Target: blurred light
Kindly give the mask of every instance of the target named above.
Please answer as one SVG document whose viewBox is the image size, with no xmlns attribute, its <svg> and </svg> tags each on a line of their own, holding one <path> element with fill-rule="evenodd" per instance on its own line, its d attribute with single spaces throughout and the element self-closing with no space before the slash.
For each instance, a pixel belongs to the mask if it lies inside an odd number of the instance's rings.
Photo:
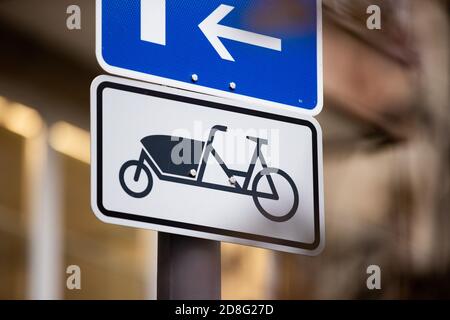
<svg viewBox="0 0 450 320">
<path fill-rule="evenodd" d="M 9 104 L 5 99 L 0 97 L 0 123 L 7 129 L 13 132 L 26 138 L 30 138 L 35 137 L 40 133 L 41 133 L 44 126 L 41 118 L 37 111 L 21 104 L 15 103 Z"/>
<path fill-rule="evenodd" d="M 0 123 L 2 122 L 2 118 L 3 119 L 6 112 L 7 107 L 8 105 L 8 101 L 4 98 L 0 96 Z"/>
<path fill-rule="evenodd" d="M 50 132 L 50 143 L 51 147 L 61 153 L 71 157 L 88 164 L 90 163 L 90 137 L 89 132 L 80 128 L 65 122 L 57 122 L 51 127 Z"/>
</svg>

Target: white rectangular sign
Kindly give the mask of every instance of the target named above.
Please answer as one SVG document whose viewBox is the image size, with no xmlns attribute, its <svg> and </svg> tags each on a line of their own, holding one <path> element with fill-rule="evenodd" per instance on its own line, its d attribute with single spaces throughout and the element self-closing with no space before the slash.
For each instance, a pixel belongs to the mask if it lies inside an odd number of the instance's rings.
<svg viewBox="0 0 450 320">
<path fill-rule="evenodd" d="M 91 90 L 92 182 L 92 207 L 98 218 L 106 222 L 222 241 L 231 242 L 308 255 L 318 254 L 324 247 L 324 225 L 322 171 L 322 140 L 320 127 L 314 119 L 286 111 L 278 116 L 264 111 L 268 107 L 249 105 L 248 109 L 236 106 L 223 99 L 185 91 L 102 75 L 93 81 Z"/>
</svg>

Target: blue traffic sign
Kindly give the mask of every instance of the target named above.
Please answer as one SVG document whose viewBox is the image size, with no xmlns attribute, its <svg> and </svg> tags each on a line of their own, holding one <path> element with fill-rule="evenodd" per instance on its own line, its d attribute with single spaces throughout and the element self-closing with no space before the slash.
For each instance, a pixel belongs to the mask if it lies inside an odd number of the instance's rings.
<svg viewBox="0 0 450 320">
<path fill-rule="evenodd" d="M 322 107 L 322 51 L 321 0 L 298 0 L 290 1 L 268 0 L 126 0 L 97 0 L 97 57 L 100 64 L 107 72 L 169 86 L 237 100 L 287 108 L 314 115 L 318 114 Z"/>
</svg>

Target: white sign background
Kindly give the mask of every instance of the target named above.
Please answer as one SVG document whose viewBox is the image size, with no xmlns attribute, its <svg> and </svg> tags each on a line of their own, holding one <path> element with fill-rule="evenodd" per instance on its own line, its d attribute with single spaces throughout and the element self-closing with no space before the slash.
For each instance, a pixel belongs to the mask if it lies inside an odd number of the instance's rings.
<svg viewBox="0 0 450 320">
<path fill-rule="evenodd" d="M 313 118 L 301 118 L 296 114 L 275 115 L 262 112 L 266 107 L 249 106 L 249 109 L 238 108 L 219 98 L 112 77 L 102 76 L 93 81 L 91 92 L 92 172 L 92 206 L 95 213 L 102 221 L 216 240 L 243 244 L 302 254 L 315 255 L 323 249 L 324 240 L 323 189 L 322 182 L 322 147 L 320 127 Z M 185 132 L 188 138 L 206 141 L 210 130 L 214 125 L 222 125 L 229 128 L 258 133 L 268 132 L 269 146 L 261 148 L 269 166 L 279 168 L 288 173 L 295 183 L 299 193 L 299 207 L 294 216 L 286 222 L 274 222 L 263 216 L 256 207 L 251 196 L 179 183 L 159 180 L 152 169 L 153 187 L 149 195 L 140 199 L 129 196 L 122 188 L 119 181 L 119 172 L 122 165 L 129 160 L 138 160 L 143 146 L 140 142 L 142 138 L 153 135 L 174 135 Z M 210 156 L 204 180 L 227 183 L 219 166 L 214 167 L 214 158 Z M 237 159 L 223 153 L 241 149 L 224 148 L 230 143 L 216 143 L 217 152 L 224 158 Z M 249 164 L 230 164 L 225 161 L 228 166 L 234 169 L 245 170 Z M 216 142 L 225 141 L 227 133 L 219 132 Z M 270 150 L 277 152 L 276 157 L 270 157 Z M 262 168 L 257 166 L 254 175 Z"/>
</svg>

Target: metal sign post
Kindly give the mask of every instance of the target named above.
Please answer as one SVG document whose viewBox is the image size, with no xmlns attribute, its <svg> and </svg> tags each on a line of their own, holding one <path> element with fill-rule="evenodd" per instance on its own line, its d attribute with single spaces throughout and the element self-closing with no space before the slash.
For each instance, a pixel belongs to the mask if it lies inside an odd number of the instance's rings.
<svg viewBox="0 0 450 320">
<path fill-rule="evenodd" d="M 221 257 L 220 242 L 159 232 L 158 235 L 158 265 L 157 288 L 157 298 L 161 300 L 195 300 L 199 299 L 206 300 L 217 300 L 221 298 Z"/>
</svg>

